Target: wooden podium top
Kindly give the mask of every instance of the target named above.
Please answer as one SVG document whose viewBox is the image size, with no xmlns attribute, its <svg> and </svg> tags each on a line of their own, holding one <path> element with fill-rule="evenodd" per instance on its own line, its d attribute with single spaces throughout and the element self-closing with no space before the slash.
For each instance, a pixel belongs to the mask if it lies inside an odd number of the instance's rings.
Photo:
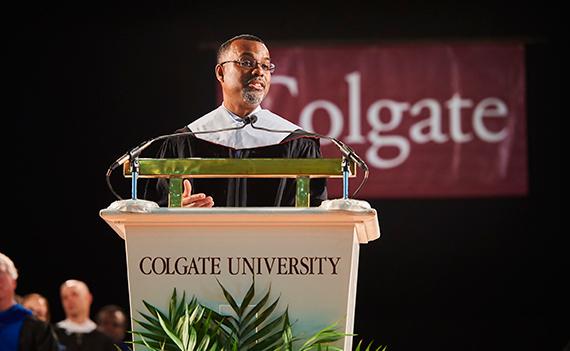
<svg viewBox="0 0 570 351">
<path fill-rule="evenodd" d="M 218 227 L 243 226 L 267 226 L 276 227 L 297 226 L 350 225 L 354 226 L 358 239 L 361 244 L 380 238 L 380 232 L 376 209 L 365 209 L 357 211 L 324 209 L 316 207 L 309 208 L 281 207 L 265 207 L 221 208 L 156 208 L 144 213 L 129 212 L 107 209 L 100 210 L 100 215 L 115 231 L 121 238 L 126 239 L 126 227 L 130 225 L 137 226 L 206 226 L 210 225 Z"/>
</svg>

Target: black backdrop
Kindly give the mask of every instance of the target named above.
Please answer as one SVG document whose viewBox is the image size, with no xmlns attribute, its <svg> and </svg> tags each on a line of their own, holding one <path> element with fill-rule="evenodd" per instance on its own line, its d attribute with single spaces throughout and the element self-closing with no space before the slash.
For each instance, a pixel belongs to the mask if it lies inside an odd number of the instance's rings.
<svg viewBox="0 0 570 351">
<path fill-rule="evenodd" d="M 437 199 L 367 199 L 379 212 L 382 239 L 361 247 L 355 332 L 367 340 L 390 345 L 390 350 L 561 350 L 570 339 L 568 315 L 568 243 L 561 219 L 563 203 L 560 150 L 564 100 L 558 90 L 562 64 L 553 34 L 563 25 L 555 8 L 475 3 L 459 6 L 444 2 L 425 4 L 405 1 L 376 9 L 356 0 L 336 10 L 330 5 L 289 5 L 273 11 L 260 2 L 240 3 L 237 9 L 215 4 L 167 6 L 81 4 L 68 6 L 42 5 L 18 13 L 25 15 L 10 28 L 15 46 L 7 53 L 15 62 L 4 67 L 11 78 L 5 112 L 4 190 L 8 207 L 4 211 L 4 228 L 0 237 L 0 250 L 13 258 L 21 273 L 17 293 L 40 292 L 50 299 L 54 322 L 63 318 L 57 287 L 68 278 L 85 280 L 94 292 L 93 312 L 105 304 L 114 303 L 129 308 L 124 243 L 97 214 L 114 200 L 103 179 L 109 164 L 129 148 L 150 137 L 168 133 L 215 107 L 214 49 L 221 41 L 240 33 L 257 34 L 270 45 L 287 42 L 408 42 L 421 41 L 520 40 L 526 43 L 528 135 L 530 191 L 527 197 L 507 198 Z M 112 181 L 120 193 L 128 196 L 128 181 L 115 174 Z"/>
</svg>

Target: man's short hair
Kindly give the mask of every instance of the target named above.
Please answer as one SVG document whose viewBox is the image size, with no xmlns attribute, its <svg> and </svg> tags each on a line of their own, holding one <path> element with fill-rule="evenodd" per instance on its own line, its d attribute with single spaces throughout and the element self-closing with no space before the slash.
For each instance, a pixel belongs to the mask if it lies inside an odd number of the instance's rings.
<svg viewBox="0 0 570 351">
<path fill-rule="evenodd" d="M 124 310 L 124 309 L 117 305 L 112 304 L 110 305 L 106 305 L 101 308 L 98 312 L 96 316 L 96 322 L 100 325 L 102 321 L 102 317 L 107 313 L 114 314 L 115 312 L 119 312 L 125 316 L 125 324 L 126 322 L 126 314 Z"/>
<path fill-rule="evenodd" d="M 0 253 L 0 271 L 8 273 L 11 277 L 12 279 L 17 280 L 18 276 L 18 272 L 13 262 L 9 257 L 2 253 Z"/>
<path fill-rule="evenodd" d="M 232 43 L 237 40 L 245 40 L 256 41 L 261 43 L 265 45 L 265 44 L 262 39 L 254 35 L 248 34 L 240 34 L 229 39 L 219 46 L 217 53 L 217 61 L 219 64 L 223 55 L 229 48 Z"/>
</svg>

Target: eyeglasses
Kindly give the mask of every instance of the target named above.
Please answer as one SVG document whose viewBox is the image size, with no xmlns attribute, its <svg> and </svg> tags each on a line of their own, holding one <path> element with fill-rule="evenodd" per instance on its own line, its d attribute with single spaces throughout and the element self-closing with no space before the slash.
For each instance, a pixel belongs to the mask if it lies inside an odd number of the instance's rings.
<svg viewBox="0 0 570 351">
<path fill-rule="evenodd" d="M 275 64 L 271 63 L 267 64 L 263 63 L 259 63 L 259 62 L 253 59 L 247 58 L 242 58 L 239 60 L 230 60 L 222 62 L 219 64 L 222 65 L 228 63 L 235 63 L 239 65 L 241 67 L 247 69 L 254 69 L 259 65 L 262 69 L 263 70 L 272 74 L 273 74 L 276 68 Z"/>
</svg>

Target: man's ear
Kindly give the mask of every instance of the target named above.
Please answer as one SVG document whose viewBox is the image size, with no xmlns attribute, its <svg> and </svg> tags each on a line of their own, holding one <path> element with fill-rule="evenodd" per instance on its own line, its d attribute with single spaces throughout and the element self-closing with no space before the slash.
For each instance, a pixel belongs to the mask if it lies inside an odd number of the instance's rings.
<svg viewBox="0 0 570 351">
<path fill-rule="evenodd" d="M 220 64 L 216 65 L 215 70 L 216 77 L 218 81 L 223 82 L 223 68 Z"/>
</svg>

